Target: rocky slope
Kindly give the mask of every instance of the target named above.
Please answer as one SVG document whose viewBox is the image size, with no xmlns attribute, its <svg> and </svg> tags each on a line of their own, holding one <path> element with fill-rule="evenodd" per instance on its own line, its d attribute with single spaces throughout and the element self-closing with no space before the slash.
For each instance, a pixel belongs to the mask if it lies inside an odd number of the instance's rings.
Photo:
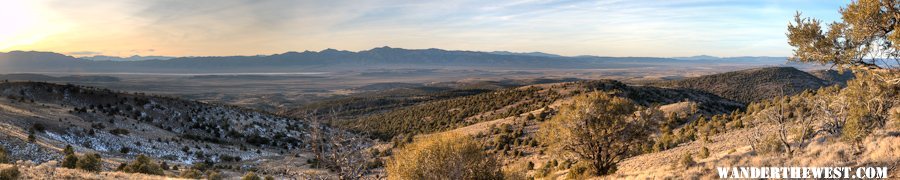
<svg viewBox="0 0 900 180">
<path fill-rule="evenodd" d="M 309 130 L 312 126 L 305 121 L 282 117 L 263 112 L 223 105 L 210 104 L 167 97 L 153 96 L 136 93 L 123 93 L 106 89 L 33 82 L 3 82 L 0 86 L 0 143 L 9 153 L 12 160 L 24 160 L 40 163 L 62 159 L 61 149 L 67 145 L 72 145 L 78 153 L 98 153 L 108 160 L 107 170 L 141 153 L 172 164 L 190 165 L 199 162 L 212 162 L 240 171 L 253 168 L 253 161 L 290 154 L 301 158 L 308 154 Z M 29 141 L 29 134 L 34 135 L 34 141 Z"/>
</svg>

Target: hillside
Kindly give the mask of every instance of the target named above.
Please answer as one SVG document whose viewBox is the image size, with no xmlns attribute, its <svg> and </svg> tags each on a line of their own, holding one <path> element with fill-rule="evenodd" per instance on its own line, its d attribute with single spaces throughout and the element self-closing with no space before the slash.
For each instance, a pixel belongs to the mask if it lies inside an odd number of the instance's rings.
<svg viewBox="0 0 900 180">
<path fill-rule="evenodd" d="M 646 178 L 679 179 L 713 179 L 718 178 L 715 167 L 754 166 L 794 166 L 798 165 L 820 167 L 886 167 L 888 179 L 897 179 L 900 165 L 900 127 L 900 102 L 897 97 L 900 93 L 900 84 L 881 84 L 873 79 L 848 81 L 847 87 L 830 87 L 786 97 L 771 99 L 749 105 L 746 111 L 740 112 L 739 119 L 746 127 L 729 129 L 724 133 L 719 133 L 709 137 L 707 141 L 695 141 L 681 144 L 677 147 L 669 150 L 645 154 L 630 158 L 623 161 L 618 172 L 608 178 L 642 179 Z M 880 122 L 885 124 L 867 126 L 862 129 L 853 129 L 850 124 L 859 122 L 845 119 L 853 115 L 845 112 L 830 114 L 826 112 L 853 110 L 865 112 L 872 117 L 864 120 Z M 879 101 L 881 102 L 869 104 L 880 108 L 854 107 L 847 104 Z M 691 154 L 696 162 L 690 165 L 680 163 L 686 154 Z M 778 113 L 783 106 L 785 112 L 793 112 L 784 116 L 785 121 L 778 121 Z M 884 92 L 879 94 L 858 93 L 862 91 L 879 91 Z M 786 141 L 779 141 L 776 134 L 784 134 Z M 804 136 L 803 131 L 806 127 L 812 132 Z M 828 126 L 833 123 L 841 123 L 842 127 Z M 862 136 L 854 136 L 853 133 L 862 133 Z M 886 76 L 896 78 L 896 74 Z M 704 153 L 702 149 L 708 149 L 708 153 Z"/>
<path fill-rule="evenodd" d="M 748 103 L 783 95 L 791 95 L 799 93 L 805 90 L 814 90 L 829 85 L 829 82 L 818 78 L 808 73 L 804 72 L 792 67 L 769 67 L 767 68 L 759 68 L 709 75 L 655 83 L 650 83 L 656 86 L 693 89 L 708 92 L 743 103 Z"/>
<path fill-rule="evenodd" d="M 0 144 L 7 150 L 12 161 L 23 160 L 39 163 L 62 159 L 61 149 L 67 145 L 72 145 L 77 153 L 98 153 L 109 162 L 105 163 L 105 169 L 112 169 L 119 164 L 142 154 L 176 165 L 187 166 L 201 162 L 212 163 L 226 170 L 242 172 L 261 164 L 248 162 L 263 161 L 292 153 L 298 157 L 309 155 L 310 129 L 314 127 L 307 122 L 278 116 L 267 113 L 230 106 L 210 104 L 173 98 L 132 93 L 123 93 L 110 90 L 78 86 L 33 82 L 0 82 L 0 128 Z M 293 168 L 303 168 L 304 164 L 294 164 Z M 35 142 L 29 142 L 29 135 L 34 135 Z"/>
<path fill-rule="evenodd" d="M 399 138 L 394 139 L 395 145 L 425 139 L 444 134 L 455 134 L 470 135 L 485 146 L 485 151 L 499 158 L 504 167 L 537 179 L 717 179 L 716 167 L 780 166 L 859 167 L 888 167 L 890 177 L 896 178 L 900 165 L 900 137 L 900 109 L 897 97 L 900 88 L 897 84 L 884 86 L 850 81 L 848 87 L 832 86 L 788 96 L 781 96 L 750 103 L 747 108 L 725 113 L 719 112 L 697 116 L 667 115 L 658 130 L 647 138 L 644 145 L 617 165 L 617 169 L 613 174 L 599 177 L 587 173 L 583 160 L 549 151 L 548 142 L 542 142 L 539 133 L 543 124 L 554 116 L 554 111 L 560 104 L 571 103 L 564 97 L 543 108 L 523 111 L 519 114 L 504 115 L 475 123 L 465 123 L 461 125 L 429 132 L 423 132 L 406 140 Z M 864 130 L 832 126 L 833 123 L 850 124 L 852 120 L 839 120 L 847 117 L 848 103 L 859 103 L 855 101 L 864 101 L 880 107 L 866 110 L 872 121 L 884 123 Z M 632 91 L 612 83 L 599 81 L 587 86 L 604 86 L 617 88 L 594 88 L 600 90 L 621 90 L 616 95 L 645 105 L 654 98 L 645 94 L 637 96 L 625 95 Z M 690 105 L 685 102 L 663 102 L 658 108 L 667 113 Z M 865 131 L 868 135 L 858 137 L 858 141 L 847 140 L 847 134 Z M 785 134 L 787 145 L 778 140 L 779 134 Z M 883 93 L 865 94 L 857 91 L 875 91 Z M 454 107 L 449 103 L 435 104 Z M 632 88 L 654 88 L 650 87 L 632 86 Z M 692 161 L 684 161 L 687 154 Z M 827 114 L 826 112 L 841 112 L 838 114 Z M 778 118 L 788 119 L 778 122 Z"/>
<path fill-rule="evenodd" d="M 382 83 L 358 88 L 359 94 L 323 101 L 281 112 L 283 116 L 232 106 L 220 105 L 138 93 L 126 93 L 91 87 L 34 82 L 0 82 L 0 144 L 28 177 L 38 177 L 41 172 L 55 172 L 59 178 L 117 178 L 122 177 L 155 179 L 172 177 L 197 164 L 212 164 L 227 177 L 237 177 L 248 171 L 284 178 L 311 178 L 318 173 L 330 177 L 337 172 L 322 170 L 329 167 L 313 160 L 318 149 L 340 148 L 374 160 L 351 156 L 347 162 L 362 168 L 368 178 L 384 176 L 381 163 L 393 156 L 395 148 L 440 134 L 468 134 L 505 167 L 517 167 L 531 162 L 533 169 L 522 171 L 526 175 L 545 179 L 568 178 L 579 161 L 553 154 L 539 137 L 540 126 L 558 114 L 561 106 L 571 102 L 574 97 L 590 92 L 601 91 L 632 101 L 638 106 L 660 109 L 665 115 L 659 122 L 659 128 L 633 156 L 622 161 L 615 174 L 604 178 L 710 178 L 712 166 L 739 162 L 744 165 L 760 162 L 817 162 L 817 153 L 824 153 L 830 157 L 863 157 L 849 165 L 888 165 L 896 149 L 885 144 L 897 144 L 896 128 L 879 131 L 865 143 L 866 151 L 854 154 L 845 142 L 834 143 L 834 135 L 816 135 L 816 141 L 794 158 L 756 155 L 746 137 L 774 134 L 778 128 L 765 119 L 777 104 L 786 104 L 791 117 L 815 117 L 816 99 L 834 99 L 843 89 L 834 86 L 781 98 L 775 97 L 745 104 L 703 91 L 685 88 L 664 88 L 652 86 L 629 85 L 615 80 L 584 80 L 580 81 L 537 79 L 533 80 L 471 81 L 435 83 Z M 165 170 L 167 177 L 111 172 L 120 164 L 134 159 L 138 154 L 145 154 L 170 165 L 182 166 L 182 170 Z M 99 153 L 104 159 L 104 172 L 92 173 L 58 167 L 64 145 L 72 145 L 78 154 Z M 801 75 L 785 75 L 796 73 L 794 68 L 763 68 L 707 76 L 703 78 L 735 78 L 743 76 L 763 76 L 758 84 L 769 85 L 775 77 L 809 78 Z M 702 147 L 711 152 L 709 157 L 697 158 L 697 164 L 682 171 L 678 163 L 685 153 L 698 154 Z M 378 140 L 363 139 L 343 140 L 328 148 L 316 148 L 323 136 L 371 137 Z M 355 134 L 317 125 L 311 119 L 323 119 L 333 127 L 349 130 Z M 330 131 L 335 133 L 324 135 L 319 131 Z M 831 165 L 828 161 L 816 165 Z"/>
<path fill-rule="evenodd" d="M 830 84 L 836 84 L 844 86 L 846 85 L 847 81 L 851 80 L 856 77 L 855 76 L 852 72 L 849 71 L 841 72 L 834 70 L 829 69 L 827 70 L 822 70 L 810 71 L 809 73 L 815 76 L 820 79 L 827 81 Z"/>
<path fill-rule="evenodd" d="M 714 114 L 730 112 L 743 106 L 739 103 L 721 98 L 715 95 L 692 90 L 659 88 L 646 86 L 630 86 L 614 80 L 595 80 L 564 83 L 543 84 L 496 90 L 492 92 L 426 101 L 414 105 L 373 112 L 366 116 L 360 116 L 354 119 L 348 119 L 335 123 L 336 126 L 343 127 L 384 140 L 392 139 L 397 136 L 406 136 L 443 131 L 492 120 L 518 116 L 524 113 L 547 108 L 551 105 L 572 96 L 585 92 L 600 90 L 607 91 L 619 91 L 621 96 L 627 97 L 645 106 L 670 104 L 687 101 L 699 103 L 699 111 L 708 114 Z"/>
<path fill-rule="evenodd" d="M 279 114 L 296 117 L 302 117 L 312 113 L 320 115 L 334 115 L 341 119 L 354 118 L 380 112 L 413 105 L 425 102 L 459 97 L 491 92 L 498 90 L 519 87 L 528 85 L 579 81 L 579 79 L 571 78 L 556 79 L 540 78 L 533 79 L 507 79 L 492 81 L 459 81 L 424 83 L 376 83 L 349 89 L 355 94 L 334 97 L 297 107 L 280 110 Z"/>
</svg>

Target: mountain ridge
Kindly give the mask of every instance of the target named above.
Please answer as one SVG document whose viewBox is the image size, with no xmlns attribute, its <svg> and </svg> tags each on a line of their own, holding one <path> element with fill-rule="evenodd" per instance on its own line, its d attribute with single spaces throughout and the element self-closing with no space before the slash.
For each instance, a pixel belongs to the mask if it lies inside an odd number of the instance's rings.
<svg viewBox="0 0 900 180">
<path fill-rule="evenodd" d="M 675 80 L 652 83 L 651 85 L 666 87 L 694 89 L 709 92 L 730 99 L 744 103 L 748 103 L 780 96 L 793 95 L 801 92 L 805 90 L 814 90 L 831 84 L 830 82 L 821 79 L 811 74 L 797 69 L 793 67 L 763 67 L 701 76 Z"/>
<path fill-rule="evenodd" d="M 320 51 L 287 52 L 278 54 L 247 56 L 212 56 L 180 57 L 164 60 L 116 61 L 96 61 L 49 52 L 23 51 L 13 51 L 0 54 L 0 71 L 17 72 L 43 71 L 62 72 L 264 72 L 281 71 L 340 70 L 422 68 L 497 69 L 603 69 L 641 67 L 687 67 L 705 64 L 718 63 L 783 64 L 784 58 L 765 59 L 711 60 L 683 60 L 668 58 L 646 57 L 617 57 L 583 56 L 570 57 L 528 53 L 506 53 L 446 50 L 433 48 L 427 49 L 407 49 L 387 47 L 380 47 L 356 52 L 332 49 L 327 49 Z"/>
</svg>

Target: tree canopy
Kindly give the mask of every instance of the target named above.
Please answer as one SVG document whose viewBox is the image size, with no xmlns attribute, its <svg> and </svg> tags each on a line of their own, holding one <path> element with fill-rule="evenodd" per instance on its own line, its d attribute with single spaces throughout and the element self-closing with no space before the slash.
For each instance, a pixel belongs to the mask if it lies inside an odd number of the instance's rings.
<svg viewBox="0 0 900 180">
<path fill-rule="evenodd" d="M 895 71 L 900 67 L 900 33 L 895 32 L 895 29 L 900 28 L 900 1 L 894 0 L 858 0 L 851 3 L 839 11 L 842 15 L 842 21 L 827 24 L 827 30 L 823 32 L 823 25 L 821 20 L 813 18 L 803 18 L 799 12 L 795 16 L 794 22 L 788 25 L 788 34 L 789 44 L 794 47 L 793 55 L 790 60 L 800 62 L 808 62 L 833 65 L 845 68 L 872 69 L 883 69 Z"/>
<path fill-rule="evenodd" d="M 640 111 L 639 106 L 627 99 L 615 96 L 605 92 L 591 92 L 574 98 L 574 102 L 562 106 L 558 115 L 542 125 L 540 131 L 543 142 L 548 142 L 551 150 L 570 155 L 582 160 L 589 161 L 596 175 L 603 175 L 615 173 L 617 163 L 636 153 L 646 141 L 651 133 L 656 121 L 650 118 L 659 116 L 645 112 L 652 111 Z"/>
</svg>

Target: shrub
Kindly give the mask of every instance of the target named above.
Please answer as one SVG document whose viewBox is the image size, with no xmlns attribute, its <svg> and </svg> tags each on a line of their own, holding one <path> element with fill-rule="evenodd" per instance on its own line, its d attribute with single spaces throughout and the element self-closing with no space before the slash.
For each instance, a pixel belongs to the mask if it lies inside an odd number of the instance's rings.
<svg viewBox="0 0 900 180">
<path fill-rule="evenodd" d="M 536 170 L 535 169 L 535 174 L 534 176 L 538 178 L 541 178 L 546 176 L 550 173 L 548 169 L 546 168 L 540 168 Z"/>
<path fill-rule="evenodd" d="M 72 146 L 70 145 L 66 145 L 66 147 L 64 149 L 64 154 L 66 155 L 70 154 L 74 154 L 74 150 Z"/>
<path fill-rule="evenodd" d="M 380 159 L 378 158 L 376 158 L 372 160 L 367 162 L 366 169 L 373 169 L 380 168 L 384 166 L 384 162 Z"/>
<path fill-rule="evenodd" d="M 91 153 L 93 154 L 87 154 L 78 159 L 76 165 L 77 168 L 80 169 L 93 172 L 98 172 L 102 170 L 102 162 L 101 158 L 99 154 L 95 154 Z"/>
<path fill-rule="evenodd" d="M 868 121 L 865 119 L 868 119 L 866 115 L 862 117 L 852 117 L 848 118 L 848 119 L 844 125 L 843 131 L 841 135 L 841 139 L 851 143 L 858 144 L 864 138 L 869 135 L 870 131 Z"/>
<path fill-rule="evenodd" d="M 137 156 L 135 160 L 129 163 L 121 169 L 122 171 L 130 173 L 139 173 L 155 175 L 163 175 L 164 172 L 159 164 L 153 162 L 152 159 L 142 154 Z"/>
<path fill-rule="evenodd" d="M 396 152 L 394 156 L 388 161 L 386 169 L 388 176 L 392 179 L 502 179 L 501 165 L 498 162 L 495 157 L 482 151 L 483 147 L 477 142 L 468 137 L 455 134 L 446 134 L 442 135 L 436 135 L 425 139 L 419 140 L 405 146 Z"/>
<path fill-rule="evenodd" d="M 213 163 L 211 162 L 203 161 L 205 162 L 194 163 L 191 167 L 191 169 L 196 169 L 202 171 L 208 170 L 209 168 L 213 166 Z"/>
<path fill-rule="evenodd" d="M 0 163 L 5 163 L 9 162 L 9 158 L 8 157 L 7 152 L 1 145 L 0 147 Z"/>
<path fill-rule="evenodd" d="M 702 159 L 708 158 L 710 154 L 709 149 L 705 147 L 702 147 L 699 154 L 699 157 Z"/>
<path fill-rule="evenodd" d="M 0 170 L 0 180 L 14 180 L 19 178 L 20 174 L 18 167 L 14 165 L 14 166 Z"/>
<path fill-rule="evenodd" d="M 123 171 L 124 169 L 127 165 L 127 163 L 122 162 L 124 163 L 119 164 L 115 170 L 118 171 Z"/>
<path fill-rule="evenodd" d="M 570 169 L 572 164 L 572 162 L 568 160 L 565 160 L 558 164 L 557 169 L 561 170 Z"/>
<path fill-rule="evenodd" d="M 679 160 L 680 165 L 686 169 L 692 166 L 696 163 L 693 158 L 691 154 L 689 153 L 685 153 L 682 157 L 680 161 Z"/>
<path fill-rule="evenodd" d="M 265 176 L 265 178 L 263 179 L 268 180 L 274 180 L 276 179 L 272 176 Z"/>
<path fill-rule="evenodd" d="M 37 132 L 43 132 L 47 129 L 46 128 L 43 124 L 39 123 L 36 123 L 32 125 L 31 129 L 32 129 Z"/>
<path fill-rule="evenodd" d="M 116 135 L 128 135 L 129 133 L 129 131 L 125 129 L 117 128 L 118 129 L 113 129 L 109 131 L 111 134 Z"/>
<path fill-rule="evenodd" d="M 841 102 L 847 105 L 848 110 L 846 119 L 841 136 L 841 139 L 851 143 L 857 146 L 861 145 L 863 139 L 875 130 L 884 127 L 891 115 L 890 108 L 892 101 L 896 101 L 898 94 L 895 87 L 883 82 L 882 78 L 894 76 L 896 79 L 896 75 L 862 71 L 859 73 L 853 73 L 858 76 L 853 80 L 847 82 L 847 87 L 842 90 L 841 94 L 845 99 Z"/>
<path fill-rule="evenodd" d="M 192 169 L 188 169 L 181 171 L 180 176 L 182 178 L 194 179 L 198 179 L 202 178 L 202 173 L 198 170 L 191 168 Z"/>
<path fill-rule="evenodd" d="M 77 167 L 77 165 L 78 157 L 73 153 L 74 154 L 69 154 L 65 155 L 63 160 L 61 164 L 62 167 L 67 168 L 73 169 Z"/>
<path fill-rule="evenodd" d="M 254 173 L 252 172 L 248 172 L 248 173 L 244 175 L 241 179 L 244 180 L 262 180 L 261 178 Z"/>
<path fill-rule="evenodd" d="M 900 106 L 896 106 L 898 107 L 894 107 L 892 112 L 891 113 L 891 118 L 894 124 L 894 126 L 900 128 Z"/>
<path fill-rule="evenodd" d="M 503 168 L 503 179 L 508 180 L 526 180 L 527 178 L 527 163 L 518 163 L 514 164 L 511 164 Z"/>
<path fill-rule="evenodd" d="M 567 175 L 567 179 L 581 179 L 584 177 L 588 177 L 590 172 L 591 165 L 586 162 L 578 162 L 571 167 L 569 172 Z"/>
<path fill-rule="evenodd" d="M 781 143 L 778 139 L 776 135 L 768 135 L 758 144 L 756 144 L 756 149 L 757 153 L 762 154 L 769 154 L 778 153 L 783 151 L 783 147 Z"/>
<path fill-rule="evenodd" d="M 225 178 L 219 173 L 215 171 L 207 171 L 207 179 L 212 180 L 221 180 Z"/>
<path fill-rule="evenodd" d="M 28 142 L 33 143 L 36 141 L 35 132 L 32 128 L 31 131 L 30 129 L 28 133 L 27 140 Z"/>
</svg>

